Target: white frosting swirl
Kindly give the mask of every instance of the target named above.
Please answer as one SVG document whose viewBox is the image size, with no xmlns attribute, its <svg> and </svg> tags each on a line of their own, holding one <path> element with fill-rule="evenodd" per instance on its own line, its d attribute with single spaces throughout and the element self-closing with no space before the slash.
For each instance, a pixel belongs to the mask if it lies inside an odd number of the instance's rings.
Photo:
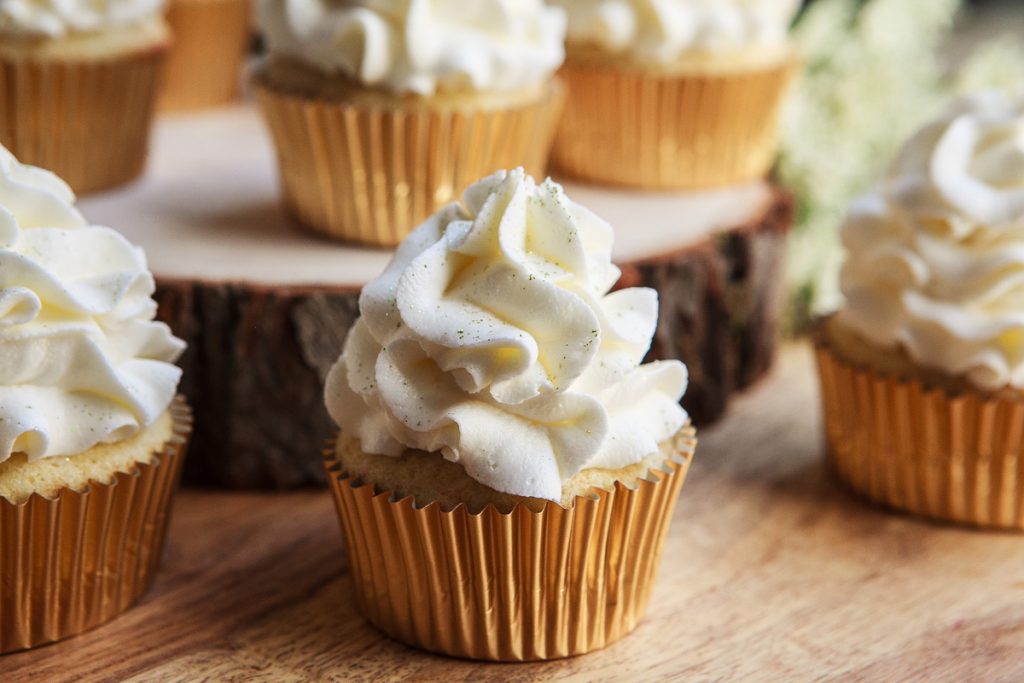
<svg viewBox="0 0 1024 683">
<path fill-rule="evenodd" d="M 181 372 L 173 363 L 185 347 L 164 324 L 153 321 L 157 306 L 151 297 L 155 285 L 142 251 L 110 228 L 89 226 L 73 205 L 75 196 L 64 182 L 47 171 L 21 164 L 0 145 L 0 463 L 14 452 L 24 452 L 30 459 L 77 454 L 101 442 L 121 441 L 149 425 L 166 410 L 176 391 Z"/>
<path fill-rule="evenodd" d="M 258 19 L 272 53 L 298 59 L 327 73 L 342 73 L 365 84 L 396 91 L 430 95 L 440 91 L 493 91 L 532 87 L 545 82 L 564 60 L 565 19 L 561 10 L 545 6 L 543 0 L 342 0 L 259 0 Z"/>
<path fill-rule="evenodd" d="M 0 34 L 21 37 L 35 37 L 58 38 L 73 34 L 95 32 L 129 25 L 158 17 L 163 10 L 164 0 L 0 0 Z"/>
<path fill-rule="evenodd" d="M 649 348 L 657 320 L 657 292 L 636 287 L 608 293 L 621 273 L 610 261 L 613 232 L 608 224 L 565 197 L 562 187 L 550 180 L 538 185 L 520 170 L 497 173 L 473 185 L 464 193 L 464 206 L 450 204 L 408 236 L 383 274 L 365 288 L 360 299 L 361 316 L 348 337 L 343 354 L 328 377 L 325 399 L 334 421 L 357 438 L 366 452 L 397 456 L 407 448 L 441 452 L 445 458 L 462 464 L 470 476 L 496 491 L 560 501 L 563 483 L 582 468 L 621 468 L 641 461 L 681 428 L 687 419 L 679 403 L 687 380 L 685 365 L 675 360 L 638 365 Z"/>
<path fill-rule="evenodd" d="M 593 45 L 613 54 L 627 54 L 640 63 L 669 64 L 690 54 L 732 52 L 755 47 L 777 47 L 786 44 L 789 26 L 800 5 L 799 0 L 552 0 L 552 4 L 563 7 L 568 13 L 568 38 L 570 42 Z"/>
<path fill-rule="evenodd" d="M 960 101 L 908 140 L 881 186 L 854 204 L 841 233 L 849 255 L 842 271 L 842 285 L 848 304 L 842 319 L 872 341 L 887 346 L 901 344 L 917 363 L 967 378 L 985 391 L 1009 387 L 1024 389 L 1024 101 L 1000 93 L 988 92 Z"/>
</svg>

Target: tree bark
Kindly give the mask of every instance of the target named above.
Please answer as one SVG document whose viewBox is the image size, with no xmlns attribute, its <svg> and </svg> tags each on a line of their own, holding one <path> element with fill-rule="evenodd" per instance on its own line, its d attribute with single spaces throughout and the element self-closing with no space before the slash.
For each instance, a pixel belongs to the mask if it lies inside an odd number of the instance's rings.
<svg viewBox="0 0 1024 683">
<path fill-rule="evenodd" d="M 358 315 L 358 290 L 350 287 L 281 287 L 158 278 L 157 298 L 162 319 L 189 345 L 181 363 L 184 369 L 183 389 L 195 411 L 195 428 L 185 472 L 187 482 L 234 488 L 279 489 L 325 483 L 320 461 L 324 444 L 336 429 L 324 409 L 322 394 L 326 374 L 340 353 L 347 332 Z M 647 285 L 659 290 L 661 302 L 659 325 L 650 358 L 680 358 L 689 366 L 691 381 L 683 403 L 699 426 L 721 417 L 732 394 L 752 384 L 769 369 L 775 348 L 786 234 L 793 218 L 790 195 L 778 190 L 767 212 L 746 224 L 717 233 L 694 245 L 624 265 L 621 286 Z"/>
</svg>

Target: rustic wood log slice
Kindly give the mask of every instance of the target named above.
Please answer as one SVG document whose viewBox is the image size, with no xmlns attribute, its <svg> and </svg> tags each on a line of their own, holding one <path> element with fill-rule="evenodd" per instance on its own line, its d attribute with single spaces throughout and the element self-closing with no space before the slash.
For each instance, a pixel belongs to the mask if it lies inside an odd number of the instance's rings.
<svg viewBox="0 0 1024 683">
<path fill-rule="evenodd" d="M 279 205 L 272 151 L 256 112 L 242 105 L 217 112 L 164 118 L 157 126 L 149 175 L 131 187 L 80 202 L 89 220 L 114 227 L 145 249 L 156 278 L 160 315 L 189 346 L 181 361 L 184 371 L 183 390 L 194 407 L 196 423 L 185 479 L 193 483 L 238 488 L 287 488 L 323 482 L 319 452 L 334 429 L 321 401 L 324 381 L 357 314 L 358 292 L 385 267 L 391 252 L 332 244 L 296 230 Z M 691 384 L 684 402 L 699 425 L 722 415 L 730 395 L 764 375 L 773 357 L 785 235 L 792 214 L 788 195 L 763 182 L 706 192 L 668 195 L 619 191 L 568 183 L 569 194 L 617 227 L 615 260 L 623 268 L 622 286 L 648 285 L 661 292 L 661 318 L 651 357 L 681 357 L 690 367 Z"/>
</svg>

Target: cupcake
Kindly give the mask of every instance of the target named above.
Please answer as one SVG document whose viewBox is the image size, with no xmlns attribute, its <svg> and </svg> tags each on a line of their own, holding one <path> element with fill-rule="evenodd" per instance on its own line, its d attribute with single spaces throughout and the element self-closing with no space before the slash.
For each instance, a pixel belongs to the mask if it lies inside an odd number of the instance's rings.
<svg viewBox="0 0 1024 683">
<path fill-rule="evenodd" d="M 778 113 L 786 90 L 799 61 L 786 33 L 799 4 L 796 0 L 671 0 L 653 3 L 646 0 L 552 0 L 568 12 L 568 53 L 562 73 L 569 89 L 568 104 L 557 135 L 552 160 L 559 172 L 597 183 L 655 189 L 692 189 L 732 184 L 765 176 L 775 158 Z"/>
<path fill-rule="evenodd" d="M 173 45 L 168 59 L 159 105 L 162 111 L 186 111 L 221 106 L 232 103 L 239 95 L 242 70 L 250 40 L 251 0 L 169 0 L 166 18 L 173 36 Z"/>
<path fill-rule="evenodd" d="M 361 292 L 360 315 L 328 377 L 325 395 L 328 411 L 342 429 L 325 461 L 348 549 L 357 605 L 370 622 L 392 637 L 424 649 L 455 656 L 496 660 L 539 660 L 574 655 L 600 648 L 633 630 L 646 608 L 672 511 L 695 448 L 694 430 L 679 403 L 688 375 L 678 360 L 638 365 L 648 350 L 657 320 L 658 302 L 654 290 L 635 288 L 608 293 L 621 274 L 610 260 L 613 230 L 606 222 L 568 199 L 551 179 L 538 185 L 521 170 L 496 173 L 468 188 L 462 199 L 433 215 L 404 241 L 384 273 Z"/>
<path fill-rule="evenodd" d="M 169 45 L 169 35 L 162 16 L 161 0 L 10 0 L 0 3 L 0 123 L 0 142 L 25 163 L 46 167 L 64 178 L 78 194 L 116 187 L 137 177 L 143 170 L 162 65 Z"/>
<path fill-rule="evenodd" d="M 411 230 L 470 183 L 501 168 L 522 165 L 535 174 L 543 173 L 564 98 L 560 82 L 551 77 L 563 60 L 564 14 L 538 0 L 481 0 L 471 3 L 434 3 L 427 0 L 260 0 L 258 18 L 271 55 L 255 75 L 257 95 L 275 144 L 286 206 L 301 225 L 325 236 L 372 245 L 393 246 L 402 240 Z"/>
<path fill-rule="evenodd" d="M 841 275 L 846 307 L 822 323 L 816 351 L 821 375 L 829 457 L 837 473 L 852 489 L 884 505 L 927 517 L 988 527 L 1024 529 L 1024 480 L 1019 459 L 1024 446 L 1024 136 L 1024 101 L 991 91 L 958 102 L 908 140 L 879 187 L 853 204 L 841 232 L 847 256 Z"/>
<path fill-rule="evenodd" d="M 155 322 L 154 284 L 142 252 L 110 228 L 89 225 L 75 207 L 70 187 L 49 172 L 21 164 L 0 146 L 0 369 L 0 654 L 64 639 L 103 623 L 128 608 L 149 585 L 159 559 L 173 491 L 178 477 L 190 423 L 188 408 L 175 394 L 181 371 L 173 364 L 185 346 L 161 323 Z"/>
</svg>

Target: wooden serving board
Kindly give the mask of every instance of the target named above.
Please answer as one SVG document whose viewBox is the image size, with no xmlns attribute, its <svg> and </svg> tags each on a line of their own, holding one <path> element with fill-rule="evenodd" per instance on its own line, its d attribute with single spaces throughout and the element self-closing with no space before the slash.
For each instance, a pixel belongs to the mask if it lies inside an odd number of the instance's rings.
<svg viewBox="0 0 1024 683">
<path fill-rule="evenodd" d="M 329 495 L 323 491 L 271 494 L 183 491 L 177 500 L 163 570 L 142 604 L 115 622 L 65 643 L 0 658 L 0 681 L 48 681 L 220 682 L 225 681 L 582 681 L 687 680 L 1024 681 L 1024 537 L 934 524 L 873 508 L 841 490 L 824 467 L 817 385 L 808 346 L 786 347 L 777 370 L 751 393 L 737 400 L 727 420 L 699 433 L 700 445 L 670 528 L 660 574 L 646 618 L 632 635 L 604 650 L 574 659 L 536 664 L 482 664 L 421 653 L 391 641 L 366 625 L 354 610 L 340 532 Z"/>
<path fill-rule="evenodd" d="M 80 206 L 89 220 L 116 228 L 145 249 L 157 281 L 161 316 L 190 346 L 181 362 L 185 371 L 182 387 L 197 413 L 193 449 L 185 475 L 189 481 L 235 488 L 287 488 L 323 481 L 317 454 L 323 440 L 333 429 L 322 401 L 323 383 L 357 314 L 358 291 L 386 267 L 391 251 L 344 246 L 301 233 L 291 222 L 279 200 L 273 151 L 258 114 L 252 106 L 244 105 L 205 113 L 164 117 L 156 127 L 149 169 L 142 181 L 115 192 L 83 199 Z M 661 292 L 661 317 L 652 356 L 681 358 L 690 366 L 692 386 L 685 403 L 698 424 L 707 424 L 723 414 L 730 394 L 762 376 L 772 360 L 786 231 L 792 219 L 788 195 L 762 181 L 714 191 L 677 194 L 639 193 L 567 183 L 567 193 L 616 227 L 615 259 L 624 270 L 623 285 L 650 285 Z"/>
</svg>

